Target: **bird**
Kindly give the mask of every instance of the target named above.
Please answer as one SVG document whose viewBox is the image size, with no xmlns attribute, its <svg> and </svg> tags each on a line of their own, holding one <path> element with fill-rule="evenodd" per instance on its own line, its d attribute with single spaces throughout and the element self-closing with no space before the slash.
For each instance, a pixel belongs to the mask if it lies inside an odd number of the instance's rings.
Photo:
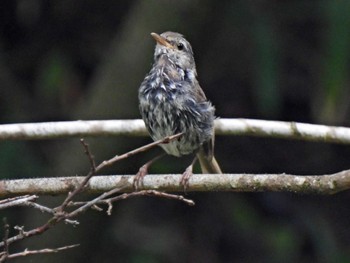
<svg viewBox="0 0 350 263">
<path fill-rule="evenodd" d="M 150 33 L 156 42 L 154 54 L 154 62 L 150 71 L 146 76 L 140 86 L 138 95 L 140 112 L 146 127 L 150 135 L 154 141 L 160 140 L 166 137 L 180 133 L 183 134 L 177 139 L 165 144 L 160 144 L 166 154 L 179 157 L 194 153 L 195 156 L 192 162 L 186 169 L 182 176 L 180 183 L 184 188 L 185 192 L 189 184 L 189 180 L 193 173 L 193 167 L 198 159 L 203 173 L 223 173 L 214 156 L 214 129 L 215 109 L 211 102 L 207 99 L 197 79 L 197 72 L 192 47 L 182 34 L 174 32 L 168 31 L 161 34 Z M 162 154 L 143 165 L 139 170 L 134 179 L 134 188 L 137 189 L 145 176 L 148 172 L 148 168 L 157 160 L 165 154 Z"/>
</svg>

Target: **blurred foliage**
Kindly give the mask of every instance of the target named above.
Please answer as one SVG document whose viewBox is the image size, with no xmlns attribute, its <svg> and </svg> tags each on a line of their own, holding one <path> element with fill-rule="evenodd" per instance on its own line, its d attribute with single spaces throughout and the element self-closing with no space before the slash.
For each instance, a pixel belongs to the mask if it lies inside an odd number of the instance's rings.
<svg viewBox="0 0 350 263">
<path fill-rule="evenodd" d="M 350 0 L 298 0 L 278 1 L 274 0 L 196 1 L 134 1 L 2 0 L 0 6 L 0 123 L 9 123 L 83 119 L 138 118 L 137 90 L 152 63 L 154 43 L 148 33 L 171 30 L 183 33 L 193 46 L 201 85 L 217 110 L 217 116 L 286 120 L 349 126 L 350 122 L 349 82 L 350 34 Z M 115 206 L 111 218 L 93 210 L 80 218 L 81 224 L 77 229 L 63 225 L 37 238 L 25 242 L 12 249 L 53 247 L 79 242 L 81 247 L 58 254 L 38 256 L 18 261 L 67 262 L 223 262 L 350 262 L 349 193 L 343 193 L 332 197 L 300 196 L 283 193 L 194 193 L 188 195 L 198 203 L 194 208 L 173 201 L 145 198 L 123 201 Z M 217 137 L 216 142 L 216 155 L 224 171 L 254 173 L 283 172 L 305 174 L 323 174 L 349 168 L 350 147 L 346 146 L 244 137 Z M 0 142 L 0 164 L 1 178 L 82 175 L 90 168 L 77 139 L 33 142 Z M 149 138 L 87 138 L 98 161 L 148 142 Z M 155 150 L 123 161 L 105 173 L 135 174 L 138 167 L 159 152 Z M 7 215 L 10 223 L 24 225 L 28 228 L 43 222 L 42 215 L 30 209 L 17 210 Z M 184 170 L 191 158 L 178 159 L 167 157 L 152 168 L 151 172 L 178 173 Z M 47 204 L 57 204 L 56 198 L 46 198 Z"/>
<path fill-rule="evenodd" d="M 348 117 L 349 113 L 350 80 L 349 76 L 350 34 L 350 16 L 348 15 L 350 11 L 350 2 L 345 0 L 338 1 L 330 1 L 324 6 L 329 26 L 325 38 L 325 48 L 326 52 L 324 60 L 324 75 L 320 77 L 323 95 L 319 98 L 321 102 L 320 120 L 334 124 L 341 122 Z"/>
</svg>

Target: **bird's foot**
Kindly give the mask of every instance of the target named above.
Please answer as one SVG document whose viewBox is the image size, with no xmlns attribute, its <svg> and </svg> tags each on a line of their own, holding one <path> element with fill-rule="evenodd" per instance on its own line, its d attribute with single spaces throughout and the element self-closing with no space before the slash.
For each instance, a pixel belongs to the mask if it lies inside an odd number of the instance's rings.
<svg viewBox="0 0 350 263">
<path fill-rule="evenodd" d="M 141 167 L 136 175 L 135 175 L 133 183 L 133 189 L 137 191 L 142 184 L 143 186 L 143 179 L 148 173 L 148 169 L 155 161 L 159 159 L 165 155 L 165 153 L 162 153 L 151 160 L 149 161 Z"/>
<path fill-rule="evenodd" d="M 143 179 L 148 173 L 148 165 L 146 164 L 141 167 L 140 168 L 137 174 L 135 175 L 133 183 L 133 187 L 136 192 L 142 184 L 143 186 Z"/>
<path fill-rule="evenodd" d="M 190 165 L 190 166 L 186 168 L 185 172 L 183 173 L 180 181 L 180 185 L 183 186 L 185 194 L 186 192 L 186 191 L 189 186 L 189 180 L 193 174 L 193 165 Z"/>
</svg>

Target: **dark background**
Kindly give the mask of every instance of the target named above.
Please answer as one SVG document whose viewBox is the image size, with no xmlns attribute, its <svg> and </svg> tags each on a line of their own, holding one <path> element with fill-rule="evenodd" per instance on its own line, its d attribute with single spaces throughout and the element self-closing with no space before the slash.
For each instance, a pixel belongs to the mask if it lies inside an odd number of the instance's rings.
<svg viewBox="0 0 350 263">
<path fill-rule="evenodd" d="M 184 34 L 193 46 L 200 83 L 206 94 L 216 107 L 218 116 L 224 118 L 254 118 L 350 126 L 349 96 L 350 88 L 349 68 L 350 46 L 350 0 L 300 1 L 254 0 L 228 1 L 120 1 L 36 0 L 26 1 L 2 0 L 0 6 L 0 123 L 11 123 L 88 119 L 114 119 L 139 118 L 137 95 L 138 87 L 149 70 L 153 60 L 154 40 L 149 36 L 150 32 L 176 31 Z M 43 234 L 11 247 L 12 252 L 26 248 L 35 249 L 81 243 L 79 248 L 57 254 L 28 257 L 15 262 L 261 262 L 350 262 L 350 220 L 349 191 L 332 196 L 305 196 L 288 193 L 191 193 L 187 196 L 195 200 L 197 206 L 189 207 L 180 202 L 143 197 L 119 202 L 114 207 L 112 217 L 96 211 L 90 211 L 79 218 L 81 225 L 75 228 L 63 224 Z M 217 136 L 216 141 L 216 155 L 225 173 L 268 173 L 327 174 L 350 168 L 350 146 L 261 138 Z M 12 178 L 84 175 L 89 169 L 88 161 L 77 138 L 45 141 L 0 142 L 0 178 Z M 111 138 L 87 138 L 98 162 L 149 142 L 150 138 L 123 137 Z M 15 209 L 6 211 L 8 222 L 13 226 L 17 224 L 29 229 L 45 222 L 48 216 L 32 209 Z M 121 162 L 105 173 L 135 174 L 141 165 L 162 150 L 156 149 Z M 151 173 L 181 173 L 191 160 L 167 157 L 153 167 Z M 42 198 L 41 202 L 53 206 L 59 204 L 62 198 Z"/>
</svg>

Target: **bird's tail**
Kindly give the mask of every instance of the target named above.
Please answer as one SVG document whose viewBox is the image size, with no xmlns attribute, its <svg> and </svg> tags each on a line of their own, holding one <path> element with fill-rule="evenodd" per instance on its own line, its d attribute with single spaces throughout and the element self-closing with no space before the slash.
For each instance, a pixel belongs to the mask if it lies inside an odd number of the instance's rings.
<svg viewBox="0 0 350 263">
<path fill-rule="evenodd" d="M 203 149 L 200 149 L 198 153 L 197 154 L 198 159 L 201 167 L 202 173 L 215 174 L 222 174 L 222 171 L 218 163 L 213 155 L 209 156 L 207 155 Z"/>
</svg>

